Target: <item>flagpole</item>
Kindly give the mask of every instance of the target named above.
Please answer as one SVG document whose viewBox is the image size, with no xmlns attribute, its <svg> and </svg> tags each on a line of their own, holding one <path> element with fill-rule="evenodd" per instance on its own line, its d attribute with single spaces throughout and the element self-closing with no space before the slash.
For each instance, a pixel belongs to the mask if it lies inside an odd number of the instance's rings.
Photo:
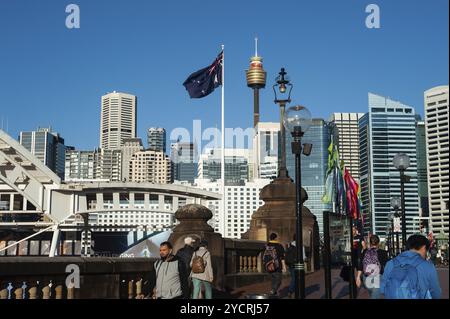
<svg viewBox="0 0 450 319">
<path fill-rule="evenodd" d="M 225 112 L 224 105 L 225 101 L 224 97 L 225 89 L 225 63 L 224 45 L 222 45 L 222 73 L 221 71 L 222 76 L 221 99 L 221 149 L 222 147 L 221 154 L 221 164 L 222 198 L 222 227 L 223 231 L 222 236 L 224 237 L 226 236 L 226 232 L 225 228 L 226 224 L 225 218 L 226 214 L 225 204 L 226 202 L 225 193 L 226 195 L 225 186 Z"/>
</svg>

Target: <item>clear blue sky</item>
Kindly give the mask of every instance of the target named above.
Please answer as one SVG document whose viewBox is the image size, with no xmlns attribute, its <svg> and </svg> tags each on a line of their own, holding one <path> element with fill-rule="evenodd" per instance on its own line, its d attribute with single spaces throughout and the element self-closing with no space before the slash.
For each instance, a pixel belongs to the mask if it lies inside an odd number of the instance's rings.
<svg viewBox="0 0 450 319">
<path fill-rule="evenodd" d="M 448 84 L 449 68 L 448 0 L 404 0 L 280 1 L 144 0 L 70 0 L 8 1 L 0 0 L 0 117 L 8 121 L 10 134 L 16 138 L 20 131 L 50 125 L 66 139 L 66 144 L 89 150 L 99 145 L 100 95 L 115 90 L 138 95 L 138 135 L 145 139 L 145 128 L 152 126 L 163 126 L 169 131 L 176 127 L 192 128 L 193 119 L 202 119 L 203 127 L 220 125 L 220 91 L 202 100 L 190 100 L 182 84 L 190 73 L 211 63 L 220 49 L 222 43 L 226 45 L 226 126 L 248 128 L 252 122 L 252 93 L 246 86 L 244 71 L 253 52 L 253 39 L 256 34 L 260 39 L 260 50 L 270 85 L 281 66 L 285 66 L 294 83 L 293 100 L 309 107 L 314 117 L 328 117 L 332 111 L 367 112 L 367 92 L 384 95 L 413 106 L 423 115 L 423 91 L 434 86 Z M 261 92 L 261 120 L 278 121 L 278 110 L 273 103 L 273 93 L 270 86 Z M 81 11 L 81 29 L 71 31 L 65 27 L 65 7 L 70 3 L 79 4 Z M 381 11 L 381 29 L 367 29 L 365 7 L 371 3 L 379 4 Z"/>
</svg>

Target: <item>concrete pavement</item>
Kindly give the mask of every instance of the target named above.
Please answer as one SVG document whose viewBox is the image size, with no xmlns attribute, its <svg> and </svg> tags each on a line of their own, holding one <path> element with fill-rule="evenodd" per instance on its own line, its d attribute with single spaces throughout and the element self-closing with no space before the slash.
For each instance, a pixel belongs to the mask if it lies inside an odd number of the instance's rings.
<svg viewBox="0 0 450 319">
<path fill-rule="evenodd" d="M 325 299 L 324 274 L 323 270 L 321 270 L 311 274 L 307 274 L 306 279 L 306 299 Z M 340 273 L 340 269 L 334 269 L 332 272 L 332 295 L 333 299 L 349 299 L 349 294 L 348 283 L 343 281 L 339 276 Z M 261 283 L 247 286 L 234 290 L 231 294 L 231 298 L 244 298 L 248 295 L 253 294 L 267 294 L 270 290 L 270 282 Z M 439 268 L 437 269 L 442 291 L 442 299 L 449 299 L 449 268 Z M 290 280 L 290 275 L 285 275 L 282 284 L 280 291 L 280 298 L 288 298 L 288 288 Z M 362 288 L 358 292 L 358 299 L 370 299 L 366 289 Z"/>
</svg>

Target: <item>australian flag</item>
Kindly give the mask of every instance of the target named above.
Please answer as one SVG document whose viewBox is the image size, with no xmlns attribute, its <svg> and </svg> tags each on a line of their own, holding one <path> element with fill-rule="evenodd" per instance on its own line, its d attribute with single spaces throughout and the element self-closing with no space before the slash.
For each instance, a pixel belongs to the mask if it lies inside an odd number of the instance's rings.
<svg viewBox="0 0 450 319">
<path fill-rule="evenodd" d="M 183 84 L 188 92 L 191 98 L 202 98 L 212 93 L 218 86 L 222 85 L 222 72 L 223 50 L 211 65 L 207 67 L 197 71 L 193 73 L 187 78 Z"/>
</svg>

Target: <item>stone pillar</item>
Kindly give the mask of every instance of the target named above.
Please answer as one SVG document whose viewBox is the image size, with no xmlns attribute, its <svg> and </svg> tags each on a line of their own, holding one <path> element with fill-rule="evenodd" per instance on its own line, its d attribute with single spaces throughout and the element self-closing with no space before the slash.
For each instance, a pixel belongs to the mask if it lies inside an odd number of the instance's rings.
<svg viewBox="0 0 450 319">
<path fill-rule="evenodd" d="M 221 234 L 215 233 L 213 228 L 207 223 L 213 216 L 212 212 L 207 207 L 197 204 L 188 204 L 178 209 L 175 216 L 179 223 L 174 229 L 169 239 L 173 246 L 175 252 L 184 246 L 184 239 L 189 236 L 195 239 L 197 243 L 201 240 L 205 240 L 208 241 L 208 249 L 211 253 L 214 278 L 214 283 L 215 288 L 222 290 L 225 284 L 224 275 L 225 262 L 224 253 L 224 242 Z"/>
<path fill-rule="evenodd" d="M 278 239 L 283 245 L 292 242 L 294 234 L 296 233 L 296 215 L 295 211 L 296 195 L 296 190 L 295 185 L 290 178 L 276 178 L 273 182 L 263 188 L 260 193 L 260 198 L 266 203 L 253 214 L 249 230 L 241 237 L 244 239 L 268 241 L 270 233 L 274 232 L 278 235 Z M 314 251 L 319 247 L 315 247 L 312 240 L 310 234 L 314 234 L 315 230 L 314 224 L 315 222 L 314 216 L 307 207 L 303 206 L 302 212 L 303 232 L 303 242 L 305 249 Z M 302 188 L 302 199 L 304 203 L 307 199 L 307 192 Z"/>
</svg>

